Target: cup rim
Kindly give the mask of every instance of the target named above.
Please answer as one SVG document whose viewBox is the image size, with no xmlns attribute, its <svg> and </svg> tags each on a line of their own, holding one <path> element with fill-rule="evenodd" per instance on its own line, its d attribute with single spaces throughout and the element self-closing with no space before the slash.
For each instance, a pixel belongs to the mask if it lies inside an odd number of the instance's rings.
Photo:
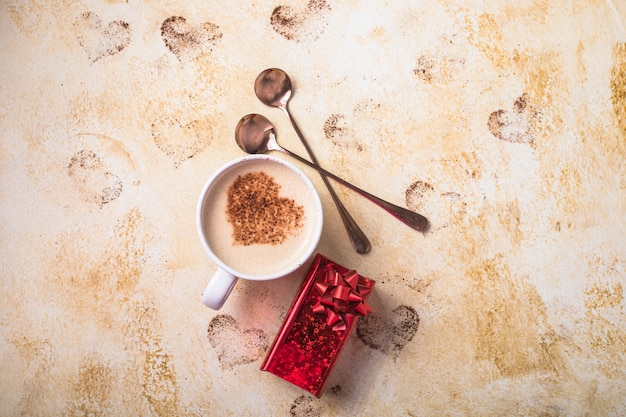
<svg viewBox="0 0 626 417">
<path fill-rule="evenodd" d="M 296 270 L 306 263 L 317 247 L 321 238 L 324 220 L 321 199 L 317 190 L 307 175 L 299 168 L 286 160 L 269 155 L 264 155 L 254 154 L 236 158 L 224 164 L 215 171 L 205 183 L 199 196 L 196 209 L 196 217 L 197 229 L 202 246 L 213 262 L 220 268 L 237 278 L 256 281 L 265 281 L 280 278 L 288 275 Z M 314 209 L 317 220 L 314 231 L 314 237 L 300 259 L 289 268 L 283 270 L 270 275 L 252 275 L 240 272 L 230 266 L 221 260 L 213 251 L 210 247 L 205 237 L 202 224 L 202 213 L 207 194 L 210 188 L 217 180 L 221 176 L 226 172 L 235 166 L 250 161 L 266 161 L 283 165 L 298 175 L 303 181 L 312 195 L 315 205 Z"/>
</svg>

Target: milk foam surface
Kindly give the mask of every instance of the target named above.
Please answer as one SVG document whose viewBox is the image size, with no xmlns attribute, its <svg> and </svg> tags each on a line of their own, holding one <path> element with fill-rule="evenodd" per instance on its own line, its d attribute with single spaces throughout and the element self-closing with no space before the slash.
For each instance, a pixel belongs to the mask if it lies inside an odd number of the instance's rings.
<svg viewBox="0 0 626 417">
<path fill-rule="evenodd" d="M 263 277 L 280 273 L 305 260 L 303 258 L 310 249 L 311 243 L 316 238 L 315 233 L 319 214 L 316 209 L 316 201 L 303 179 L 295 172 L 280 163 L 269 160 L 250 160 L 243 164 L 239 164 L 229 168 L 211 187 L 205 197 L 202 210 L 204 214 L 203 229 L 209 247 L 223 262 L 238 272 L 252 276 Z M 228 221 L 227 210 L 227 198 L 228 190 L 238 176 L 254 172 L 263 172 L 273 178 L 276 183 L 280 185 L 279 197 L 293 199 L 297 205 L 304 209 L 304 218 L 303 225 L 289 234 L 286 240 L 279 244 L 255 244 L 247 245 L 237 244 L 233 236 L 233 225 Z"/>
</svg>

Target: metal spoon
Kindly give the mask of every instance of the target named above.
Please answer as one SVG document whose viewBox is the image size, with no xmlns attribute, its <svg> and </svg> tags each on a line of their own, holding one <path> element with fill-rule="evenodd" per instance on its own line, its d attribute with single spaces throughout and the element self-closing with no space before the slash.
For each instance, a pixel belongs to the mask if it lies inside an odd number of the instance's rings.
<svg viewBox="0 0 626 417">
<path fill-rule="evenodd" d="M 270 121 L 262 115 L 254 114 L 250 114 L 243 117 L 237 125 L 235 135 L 236 141 L 240 148 L 244 151 L 251 154 L 261 154 L 273 151 L 279 151 L 293 157 L 303 163 L 313 168 L 344 185 L 368 199 L 382 208 L 402 222 L 416 230 L 424 232 L 428 229 L 428 220 L 423 216 L 414 212 L 387 202 L 357 187 L 337 176 L 325 170 L 317 165 L 282 147 L 278 144 L 274 132 L 274 127 Z"/>
<path fill-rule="evenodd" d="M 269 106 L 276 107 L 283 110 L 289 119 L 295 131 L 305 148 L 311 160 L 315 164 L 320 165 L 291 115 L 288 109 L 287 105 L 292 93 L 292 85 L 289 76 L 282 70 L 275 68 L 271 68 L 264 71 L 256 78 L 254 86 L 255 92 L 260 101 Z M 330 194 L 338 210 L 353 246 L 357 253 L 363 254 L 370 251 L 371 245 L 367 237 L 349 213 L 337 195 L 324 173 L 320 172 L 320 175 Z"/>
</svg>

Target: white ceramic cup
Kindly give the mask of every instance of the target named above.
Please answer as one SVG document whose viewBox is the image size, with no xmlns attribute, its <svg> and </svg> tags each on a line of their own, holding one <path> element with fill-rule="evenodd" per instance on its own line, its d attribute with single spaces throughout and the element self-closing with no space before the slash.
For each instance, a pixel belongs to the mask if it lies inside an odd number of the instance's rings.
<svg viewBox="0 0 626 417">
<path fill-rule="evenodd" d="M 311 256 L 319 243 L 323 226 L 323 212 L 319 194 L 307 176 L 294 165 L 275 157 L 264 155 L 248 155 L 226 163 L 211 176 L 202 189 L 197 206 L 197 228 L 201 242 L 208 255 L 218 268 L 210 280 L 202 296 L 203 304 L 218 311 L 227 299 L 238 278 L 256 281 L 270 280 L 287 276 L 303 265 Z M 284 243 L 270 244 L 236 245 L 233 233 L 233 227 L 227 216 L 227 198 L 228 190 L 239 175 L 260 172 L 267 173 L 280 186 L 278 198 L 292 199 L 297 206 L 304 208 L 304 218 L 294 237 L 290 235 Z"/>
</svg>

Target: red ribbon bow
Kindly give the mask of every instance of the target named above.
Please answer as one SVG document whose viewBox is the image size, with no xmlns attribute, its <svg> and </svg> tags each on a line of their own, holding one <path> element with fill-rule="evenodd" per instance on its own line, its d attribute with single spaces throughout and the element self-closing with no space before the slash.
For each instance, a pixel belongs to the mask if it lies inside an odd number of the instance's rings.
<svg viewBox="0 0 626 417">
<path fill-rule="evenodd" d="M 331 267 L 326 272 L 323 282 L 316 282 L 314 286 L 319 293 L 320 297 L 316 304 L 312 307 L 314 314 L 326 314 L 326 323 L 335 331 L 343 331 L 347 328 L 357 315 L 365 316 L 372 311 L 370 307 L 363 298 L 373 290 L 365 285 L 359 284 L 359 276 L 356 271 L 348 271 L 343 275 Z"/>
</svg>

